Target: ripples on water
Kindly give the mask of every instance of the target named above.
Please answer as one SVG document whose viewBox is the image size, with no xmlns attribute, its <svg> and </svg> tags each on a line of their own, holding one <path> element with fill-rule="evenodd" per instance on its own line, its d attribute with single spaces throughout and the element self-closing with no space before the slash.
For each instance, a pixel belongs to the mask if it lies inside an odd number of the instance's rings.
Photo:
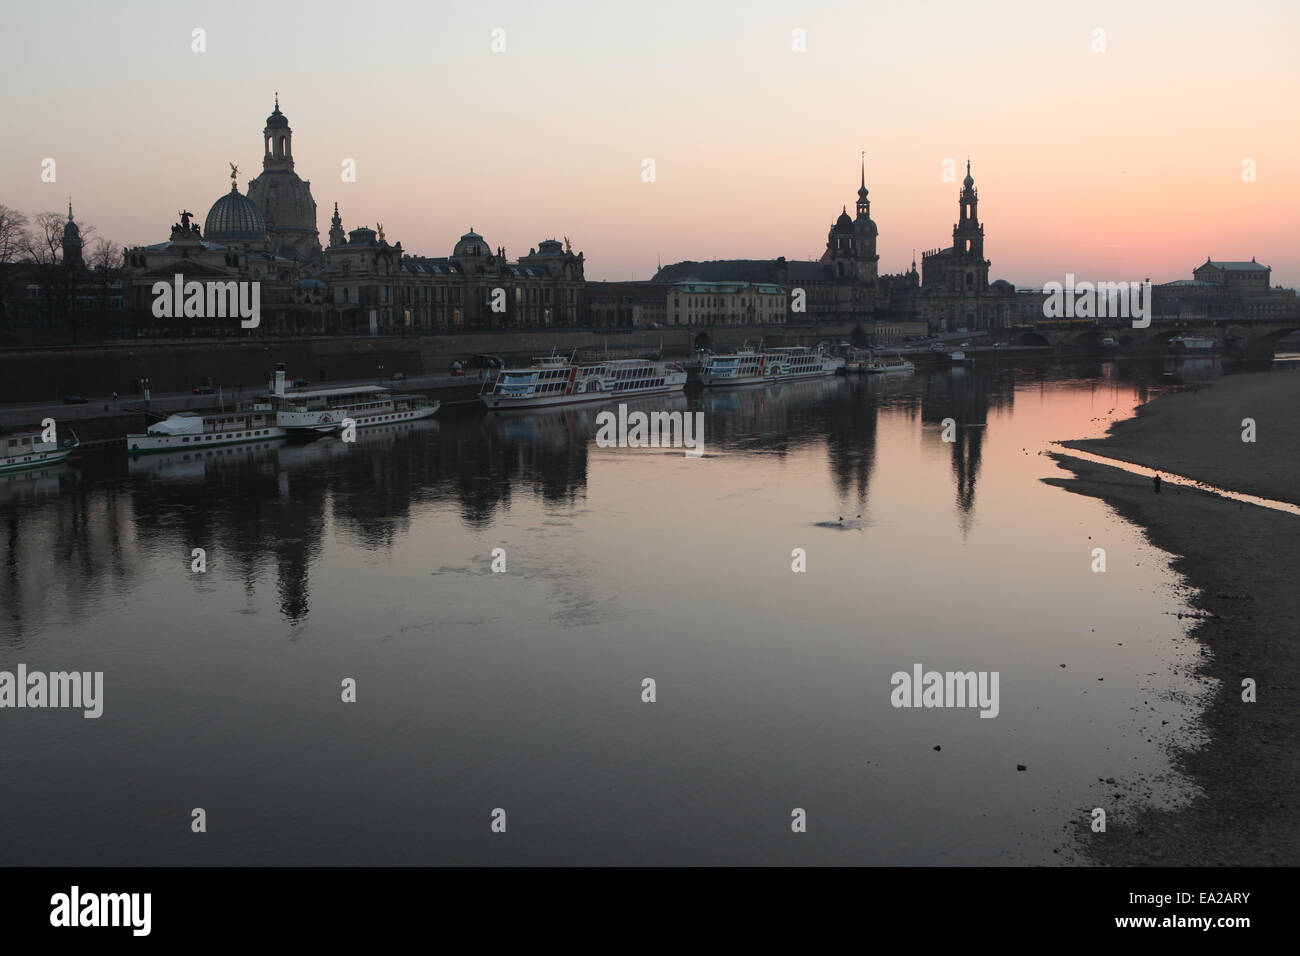
<svg viewBox="0 0 1300 956">
<path fill-rule="evenodd" d="M 1095 435 L 1168 381 L 1156 371 L 1095 364 L 824 380 L 645 401 L 632 407 L 704 411 L 707 455 L 595 447 L 596 407 L 507 414 L 446 407 L 434 421 L 359 432 L 356 444 L 261 445 L 128 460 L 118 451 L 1 482 L 0 668 L 104 670 L 104 717 L 57 711 L 0 710 L 0 802 L 11 825 L 0 829 L 0 858 L 13 863 L 1047 863 L 1075 858 L 1072 835 L 1090 807 L 1179 802 L 1188 788 L 1169 771 L 1168 745 L 1191 736 L 1200 686 L 1187 677 L 1199 654 L 1175 615 L 1186 604 L 1165 557 L 1100 502 L 1041 484 L 1058 469 L 1042 452 L 1054 440 Z M 1000 713 L 892 708 L 890 676 L 917 663 L 928 669 L 1000 672 Z M 209 833 L 189 833 L 191 808 L 207 810 Z M 489 832 L 490 812 L 507 810 L 507 834 Z M 1091 573 L 1093 547 L 1107 549 L 1107 574 Z M 808 833 L 790 833 L 794 807 L 807 810 Z M 194 547 L 207 550 L 207 573 L 190 572 Z M 340 702 L 345 677 L 357 680 L 357 703 Z M 505 549 L 506 573 L 490 572 L 493 548 Z M 657 681 L 657 702 L 641 702 L 644 677 Z M 793 549 L 805 550 L 807 573 L 791 573 Z M 943 419 L 956 420 L 956 441 L 941 441 Z"/>
</svg>

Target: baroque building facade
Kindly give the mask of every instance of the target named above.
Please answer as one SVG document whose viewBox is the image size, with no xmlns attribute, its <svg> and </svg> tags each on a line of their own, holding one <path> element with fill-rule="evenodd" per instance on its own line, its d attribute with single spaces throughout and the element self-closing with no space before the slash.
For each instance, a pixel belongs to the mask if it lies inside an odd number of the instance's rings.
<svg viewBox="0 0 1300 956">
<path fill-rule="evenodd" d="M 321 248 L 317 226 L 317 210 L 310 183 L 295 172 L 291 128 L 277 99 L 262 132 L 262 172 L 248 183 L 247 195 L 238 191 L 237 166 L 231 163 L 231 189 L 212 203 L 200 229 L 195 214 L 182 209 L 167 241 L 125 249 L 123 288 L 126 308 L 137 334 L 226 334 L 233 331 L 231 321 L 184 318 L 162 321 L 151 313 L 153 283 L 182 274 L 187 281 L 252 281 L 261 284 L 262 323 L 258 334 L 315 333 L 365 334 L 527 328 L 573 327 L 588 323 L 583 253 L 573 251 L 568 240 L 546 239 L 513 262 L 471 228 L 444 258 L 412 255 L 385 237 L 382 224 L 345 231 L 336 202 L 327 247 Z"/>
<path fill-rule="evenodd" d="M 828 231 L 825 250 L 819 260 L 725 260 L 677 263 L 661 268 L 652 281 L 668 283 L 696 282 L 765 283 L 781 287 L 786 293 L 785 321 L 792 324 L 855 323 L 880 341 L 926 330 L 984 329 L 1010 326 L 1014 312 L 1014 287 L 1004 280 L 989 282 L 989 262 L 984 255 L 984 229 L 978 218 L 978 195 L 969 165 L 959 198 L 958 222 L 954 225 L 952 246 L 926 252 L 920 272 L 914 260 L 906 273 L 887 275 L 879 274 L 878 228 L 872 219 L 863 163 L 854 217 L 844 208 Z"/>
</svg>

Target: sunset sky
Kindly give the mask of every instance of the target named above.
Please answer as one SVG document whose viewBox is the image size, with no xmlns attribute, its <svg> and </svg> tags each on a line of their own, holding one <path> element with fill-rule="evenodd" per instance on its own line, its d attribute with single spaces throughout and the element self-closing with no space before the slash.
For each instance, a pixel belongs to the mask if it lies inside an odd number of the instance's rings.
<svg viewBox="0 0 1300 956">
<path fill-rule="evenodd" d="M 882 273 L 904 271 L 916 251 L 950 244 L 959 184 L 941 180 L 942 161 L 972 158 L 992 275 L 1027 287 L 1063 277 L 1172 280 L 1210 257 L 1269 263 L 1275 284 L 1300 285 L 1297 91 L 1300 86 L 1300 3 L 944 2 L 364 3 L 317 0 L 311 3 L 51 3 L 8 7 L 0 41 L 6 144 L 0 155 L 0 203 L 31 213 L 66 206 L 124 245 L 164 241 L 182 206 L 200 217 L 229 187 L 227 161 L 241 166 L 240 189 L 261 168 L 261 131 L 277 90 L 291 124 L 297 172 L 311 182 L 323 242 L 335 200 L 348 228 L 384 222 L 386 236 L 414 254 L 444 255 L 471 226 L 514 259 L 545 238 L 568 236 L 586 254 L 588 279 L 650 278 L 658 260 L 820 256 L 831 221 L 855 200 L 860 150 L 864 150 Z M 57 183 L 40 181 L 46 157 L 57 162 Z M 341 182 L 341 163 L 356 160 L 357 182 Z M 206 30 L 206 52 L 191 51 L 194 28 Z M 491 51 L 493 28 L 504 29 L 506 52 Z M 644 158 L 655 160 L 656 182 L 641 181 Z M 791 50 L 795 29 L 806 31 L 806 53 Z M 1257 182 L 1242 182 L 1245 159 L 1255 162 Z M 1092 52 L 1096 29 L 1104 30 L 1105 52 Z"/>
</svg>

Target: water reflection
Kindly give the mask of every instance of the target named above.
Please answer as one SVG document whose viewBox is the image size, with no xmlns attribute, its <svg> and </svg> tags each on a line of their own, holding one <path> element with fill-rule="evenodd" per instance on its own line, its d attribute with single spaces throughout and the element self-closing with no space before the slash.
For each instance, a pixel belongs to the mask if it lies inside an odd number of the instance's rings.
<svg viewBox="0 0 1300 956">
<path fill-rule="evenodd" d="M 1157 680 L 1180 625 L 1140 535 L 1095 502 L 1040 483 L 1051 461 L 1031 453 L 1051 440 L 1089 435 L 1169 383 L 1161 362 L 995 366 L 801 382 L 637 400 L 629 410 L 703 412 L 707 457 L 596 446 L 601 405 L 489 414 L 475 406 L 445 407 L 435 420 L 359 431 L 356 442 L 273 443 L 128 459 L 120 452 L 87 453 L 77 464 L 1 481 L 0 661 L 103 667 L 112 678 L 109 715 L 93 737 L 0 720 L 0 751 L 44 780 L 81 779 L 93 763 L 104 786 L 91 813 L 68 785 L 53 797 L 0 778 L 0 802 L 29 825 L 0 834 L 0 854 L 14 860 L 125 862 L 192 862 L 193 844 L 176 839 L 173 811 L 200 791 L 245 838 L 209 851 L 222 862 L 410 862 L 430 845 L 458 864 L 482 859 L 482 848 L 462 823 L 485 797 L 531 808 L 539 836 L 519 850 L 529 861 L 798 862 L 992 862 L 1019 838 L 1018 858 L 1044 863 L 1078 806 L 1097 804 L 1078 784 L 1133 768 L 1166 770 L 1162 735 L 1181 725 L 1189 698 Z M 903 714 L 889 706 L 889 673 L 914 663 L 1001 671 L 1006 705 L 996 722 L 960 713 Z M 792 793 L 837 821 L 792 849 L 752 838 L 788 814 Z M 1087 536 L 1102 534 L 1123 576 L 1087 572 Z M 367 706 L 339 708 L 338 679 L 357 674 Z M 664 704 L 642 708 L 637 689 L 645 673 L 660 677 Z M 808 574 L 791 574 L 793 547 L 808 549 Z M 509 550 L 508 574 L 488 570 L 494 548 Z M 207 549 L 207 573 L 190 573 L 192 548 Z M 133 821 L 134 831 L 105 826 L 101 816 Z M 431 792 L 450 812 L 426 814 Z M 336 835 L 364 831 L 364 849 Z M 417 821 L 419 840 L 391 820 Z M 140 770 L 139 753 L 168 755 Z M 1140 715 L 1169 731 L 1130 726 Z M 258 801 L 242 791 L 255 771 Z M 103 852 L 87 854 L 74 831 Z"/>
<path fill-rule="evenodd" d="M 331 437 L 301 444 L 277 442 L 128 458 L 116 451 L 88 452 L 77 465 L 9 476 L 0 482 L 0 510 L 5 562 L 0 601 L 12 610 L 5 637 L 16 641 L 55 607 L 74 616 L 86 610 L 94 593 L 129 590 L 144 551 L 184 556 L 197 541 L 223 555 L 222 570 L 237 575 L 251 596 L 268 573 L 274 578 L 282 615 L 299 622 L 311 613 L 311 570 L 330 531 L 366 552 L 387 551 L 408 530 L 413 509 L 453 501 L 466 528 L 486 530 L 520 493 L 557 506 L 572 506 L 585 498 L 594 442 L 603 405 L 487 413 L 475 406 L 448 407 L 434 420 L 360 430 L 354 444 Z M 1113 361 L 945 369 L 913 375 L 830 378 L 635 400 L 628 410 L 704 411 L 708 452 L 783 459 L 797 450 L 821 445 L 844 511 L 865 512 L 877 461 L 878 419 L 883 410 L 913 424 L 924 443 L 948 457 L 957 520 L 964 533 L 974 518 L 985 444 L 998 423 L 995 413 L 1012 409 L 1019 390 L 1085 381 L 1128 380 L 1142 401 L 1151 389 L 1168 387 L 1170 370 L 1201 377 L 1222 363 L 1183 359 L 1122 366 Z M 943 439 L 947 420 L 955 424 L 951 442 Z"/>
</svg>

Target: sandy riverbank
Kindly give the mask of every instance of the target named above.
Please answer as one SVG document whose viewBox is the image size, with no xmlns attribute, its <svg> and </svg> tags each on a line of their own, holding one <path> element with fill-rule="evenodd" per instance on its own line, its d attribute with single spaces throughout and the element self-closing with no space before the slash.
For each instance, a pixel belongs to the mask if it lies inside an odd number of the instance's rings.
<svg viewBox="0 0 1300 956">
<path fill-rule="evenodd" d="M 1110 815 L 1107 834 L 1084 833 L 1080 841 L 1096 862 L 1117 865 L 1293 865 L 1300 862 L 1300 655 L 1300 517 L 1227 499 L 1197 489 L 1167 485 L 1157 496 L 1148 478 L 1066 456 L 1056 459 L 1076 477 L 1047 480 L 1069 491 L 1100 498 L 1143 529 L 1154 545 L 1177 556 L 1172 566 L 1200 591 L 1192 605 L 1209 616 L 1191 632 L 1208 650 L 1199 675 L 1219 682 L 1204 715 L 1207 744 L 1175 755 L 1179 767 L 1202 791 L 1189 807 L 1179 810 Z M 1091 452 L 1181 474 L 1231 490 L 1293 502 L 1300 501 L 1296 470 L 1300 462 L 1300 374 L 1284 371 L 1227 378 L 1197 392 L 1166 395 L 1141 408 L 1136 418 L 1115 425 L 1107 439 L 1065 443 Z M 1260 438 L 1254 445 L 1241 442 L 1241 418 L 1254 417 Z M 1242 702 L 1242 680 L 1249 676 L 1257 682 L 1257 703 Z"/>
<path fill-rule="evenodd" d="M 1163 396 L 1138 408 L 1136 417 L 1113 425 L 1107 438 L 1061 442 L 1066 446 L 1167 471 L 1240 492 L 1300 504 L 1300 371 L 1282 370 L 1230 376 L 1189 390 Z M 1255 442 L 1242 442 L 1243 419 L 1255 420 Z"/>
</svg>

